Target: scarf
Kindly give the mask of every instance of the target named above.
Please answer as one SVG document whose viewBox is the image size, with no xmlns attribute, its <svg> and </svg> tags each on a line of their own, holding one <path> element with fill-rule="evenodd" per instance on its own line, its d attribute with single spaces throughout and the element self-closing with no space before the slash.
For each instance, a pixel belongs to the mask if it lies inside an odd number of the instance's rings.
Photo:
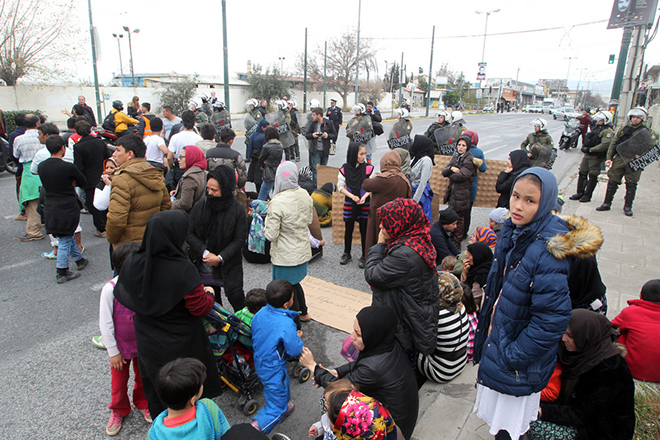
<svg viewBox="0 0 660 440">
<path fill-rule="evenodd" d="M 397 440 L 397 432 L 396 425 L 389 411 L 378 401 L 355 390 L 350 392 L 346 399 L 342 405 L 333 428 L 333 432 L 338 440 L 349 440 L 353 439 L 368 440 Z"/>
<path fill-rule="evenodd" d="M 395 177 L 399 177 L 407 183 L 410 193 L 412 193 L 410 182 L 408 180 L 401 170 L 402 160 L 401 155 L 397 152 L 393 150 L 386 151 L 380 160 L 380 172 L 377 176 L 388 179 Z"/>
<path fill-rule="evenodd" d="M 268 202 L 259 200 L 255 200 L 250 203 L 250 207 L 252 208 L 252 219 L 248 236 L 248 249 L 252 252 L 260 254 L 265 254 L 265 242 L 266 242 L 264 230 L 265 226 L 265 218 L 268 208 Z"/>
<path fill-rule="evenodd" d="M 431 242 L 430 233 L 430 222 L 422 210 L 419 204 L 410 199 L 398 198 L 380 207 L 377 212 L 379 220 L 388 234 L 390 235 L 391 239 L 387 244 L 386 252 L 396 245 L 401 244 L 408 246 L 420 255 L 428 266 L 436 271 L 436 252 L 435 248 Z"/>
<path fill-rule="evenodd" d="M 568 328 L 574 340 L 577 351 L 573 352 L 567 350 L 563 342 L 559 344 L 558 358 L 562 365 L 562 384 L 558 402 L 566 403 L 570 397 L 581 376 L 589 371 L 606 359 L 619 354 L 614 344 L 611 331 L 612 327 L 610 321 L 604 316 L 592 311 L 584 309 L 575 309 L 572 313 Z"/>
<path fill-rule="evenodd" d="M 411 165 L 412 168 L 415 165 L 417 161 L 426 156 L 430 157 L 435 166 L 434 157 L 434 146 L 432 141 L 428 137 L 421 135 L 415 135 L 412 146 L 410 147 Z"/>
<path fill-rule="evenodd" d="M 236 178 L 235 171 L 227 165 L 220 165 L 209 172 L 207 176 L 207 180 L 215 179 L 218 183 L 221 192 L 221 196 L 212 196 L 207 194 L 204 200 L 201 212 L 201 219 L 202 229 L 204 236 L 199 238 L 205 242 L 208 250 L 216 254 L 220 253 L 225 247 L 228 241 L 232 236 L 235 224 L 235 218 L 230 218 L 230 208 L 235 202 L 234 190 L 236 183 Z"/>
<path fill-rule="evenodd" d="M 375 355 L 389 352 L 393 350 L 395 342 L 395 332 L 397 327 L 398 319 L 395 311 L 391 308 L 387 306 L 370 306 L 362 309 L 356 316 L 361 331 L 364 348 L 359 354 L 358 361 Z"/>
<path fill-rule="evenodd" d="M 449 310 L 453 313 L 460 311 L 463 306 L 461 300 L 463 292 L 460 282 L 456 276 L 449 272 L 443 271 L 438 274 L 438 280 L 440 295 L 440 306 Z"/>
<path fill-rule="evenodd" d="M 194 145 L 189 145 L 184 147 L 186 154 L 185 160 L 186 164 L 185 171 L 189 170 L 193 166 L 197 166 L 203 170 L 207 170 L 207 161 L 205 155 L 200 148 Z"/>
<path fill-rule="evenodd" d="M 473 265 L 469 270 L 466 279 L 466 283 L 470 289 L 475 281 L 483 288 L 486 283 L 488 274 L 492 265 L 493 257 L 492 249 L 486 244 L 481 242 L 477 242 L 467 246 L 467 251 L 473 256 Z"/>
<path fill-rule="evenodd" d="M 348 191 L 359 196 L 362 188 L 362 184 L 367 177 L 367 162 L 358 163 L 358 157 L 359 149 L 363 144 L 356 142 L 352 142 L 348 145 L 346 162 L 341 168 L 346 179 L 346 183 Z"/>
<path fill-rule="evenodd" d="M 124 306 L 140 315 L 151 316 L 160 316 L 170 311 L 201 282 L 198 271 L 183 250 L 188 228 L 188 216 L 183 210 L 158 212 L 148 220 L 140 248 L 127 258 L 120 273 L 114 293 L 117 300 Z"/>
<path fill-rule="evenodd" d="M 288 161 L 284 161 L 277 167 L 274 183 L 274 188 L 272 194 L 272 199 L 279 193 L 286 190 L 299 188 L 298 167 L 292 162 Z"/>
</svg>

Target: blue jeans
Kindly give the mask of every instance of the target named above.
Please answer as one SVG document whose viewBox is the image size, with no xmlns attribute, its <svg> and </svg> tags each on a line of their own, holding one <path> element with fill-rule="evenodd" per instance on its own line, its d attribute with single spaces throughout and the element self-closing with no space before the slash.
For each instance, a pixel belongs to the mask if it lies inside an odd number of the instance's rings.
<svg viewBox="0 0 660 440">
<path fill-rule="evenodd" d="M 83 257 L 82 253 L 79 250 L 75 241 L 75 236 L 60 236 L 59 239 L 58 251 L 57 255 L 56 266 L 57 269 L 67 269 L 69 266 L 69 259 L 70 257 L 76 262 L 80 261 Z"/>
<path fill-rule="evenodd" d="M 327 165 L 328 157 L 323 155 L 323 151 L 315 150 L 309 152 L 309 164 L 313 174 L 313 181 L 315 186 L 317 186 L 317 165 Z"/>
<path fill-rule="evenodd" d="M 271 190 L 274 186 L 274 181 L 268 182 L 264 181 L 261 186 L 258 197 L 259 200 L 266 201 Z"/>
</svg>

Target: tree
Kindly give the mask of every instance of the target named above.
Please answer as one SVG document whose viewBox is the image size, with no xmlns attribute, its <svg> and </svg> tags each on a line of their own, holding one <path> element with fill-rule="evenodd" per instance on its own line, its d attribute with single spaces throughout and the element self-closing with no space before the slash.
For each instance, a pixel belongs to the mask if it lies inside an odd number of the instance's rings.
<svg viewBox="0 0 660 440">
<path fill-rule="evenodd" d="M 194 96 L 197 88 L 197 76 L 191 77 L 185 75 L 182 79 L 170 84 L 163 90 L 156 92 L 160 99 L 162 105 L 159 110 L 166 106 L 172 107 L 172 112 L 176 115 L 181 115 L 183 111 L 188 110 L 188 105 Z"/>
<path fill-rule="evenodd" d="M 247 81 L 249 85 L 248 89 L 251 96 L 257 97 L 270 103 L 274 99 L 284 96 L 291 96 L 290 85 L 285 79 L 282 72 L 276 67 L 268 68 L 262 74 L 262 66 L 256 64 L 248 75 Z"/>
<path fill-rule="evenodd" d="M 400 68 L 397 62 L 394 62 L 387 73 L 385 74 L 383 84 L 385 92 L 391 92 L 394 90 L 398 90 L 399 86 Z"/>
<path fill-rule="evenodd" d="M 376 80 L 374 81 L 361 81 L 359 87 L 359 95 L 361 99 L 365 102 L 372 101 L 377 105 L 384 96 L 385 94 L 381 80 Z"/>
<path fill-rule="evenodd" d="M 60 78 L 65 75 L 70 63 L 64 62 L 68 59 L 74 59 L 84 42 L 76 35 L 79 31 L 76 18 L 73 14 L 74 0 L 0 0 L 0 14 L 2 18 L 0 26 L 0 78 L 9 86 L 14 86 L 19 79 L 28 76 L 35 78 Z"/>
<path fill-rule="evenodd" d="M 454 106 L 458 103 L 459 99 L 459 95 L 457 91 L 453 90 L 449 91 L 443 95 L 443 100 L 446 105 L 450 106 Z"/>
<path fill-rule="evenodd" d="M 338 93 L 342 98 L 344 109 L 347 105 L 348 96 L 354 89 L 357 64 L 357 32 L 354 30 L 345 32 L 340 36 L 328 42 L 327 59 L 327 88 Z M 323 81 L 324 48 L 318 47 L 308 59 L 308 72 L 311 78 L 319 81 Z M 361 70 L 368 71 L 373 69 L 375 57 L 375 53 L 371 47 L 370 40 L 360 40 L 360 64 Z M 296 67 L 299 72 L 304 72 L 304 60 L 300 55 Z"/>
</svg>

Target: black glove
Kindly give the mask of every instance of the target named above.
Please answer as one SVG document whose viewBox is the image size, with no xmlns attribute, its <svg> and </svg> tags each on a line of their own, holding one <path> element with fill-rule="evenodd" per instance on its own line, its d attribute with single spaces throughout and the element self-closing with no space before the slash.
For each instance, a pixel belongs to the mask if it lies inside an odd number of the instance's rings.
<svg viewBox="0 0 660 440">
<path fill-rule="evenodd" d="M 582 146 L 581 149 L 582 152 L 586 154 L 589 154 L 590 152 L 590 148 L 585 146 Z"/>
</svg>

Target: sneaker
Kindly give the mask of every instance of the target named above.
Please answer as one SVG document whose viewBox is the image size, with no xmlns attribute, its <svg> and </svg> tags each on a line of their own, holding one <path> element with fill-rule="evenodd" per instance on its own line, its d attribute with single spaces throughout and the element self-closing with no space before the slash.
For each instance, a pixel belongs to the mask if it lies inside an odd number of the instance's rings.
<svg viewBox="0 0 660 440">
<path fill-rule="evenodd" d="M 139 410 L 142 414 L 146 422 L 151 424 L 153 421 L 152 416 L 151 418 L 150 412 L 148 408 L 144 408 L 146 409 L 139 409 Z"/>
<path fill-rule="evenodd" d="M 295 411 L 295 406 L 293 402 L 291 401 L 289 401 L 287 405 L 287 409 L 279 423 L 280 423 L 283 421 Z"/>
<path fill-rule="evenodd" d="M 88 265 L 89 261 L 89 260 L 85 258 L 81 258 L 81 259 L 75 262 L 77 270 L 82 270 Z"/>
<path fill-rule="evenodd" d="M 49 252 L 42 252 L 41 255 L 42 258 L 54 260 L 55 259 L 57 259 L 57 255 L 53 251 Z"/>
<path fill-rule="evenodd" d="M 45 238 L 44 234 L 36 236 L 34 235 L 25 234 L 24 236 L 20 237 L 20 241 L 22 242 L 37 241 Z"/>
<path fill-rule="evenodd" d="M 262 430 L 259 425 L 257 420 L 252 420 L 251 425 L 253 428 L 260 432 L 262 432 Z"/>
<path fill-rule="evenodd" d="M 96 347 L 100 349 L 106 349 L 106 348 L 102 340 L 102 335 L 92 336 L 92 344 Z"/>
<path fill-rule="evenodd" d="M 301 322 L 307 322 L 311 320 L 312 319 L 308 312 L 307 314 L 303 315 L 299 315 L 299 318 Z"/>
<path fill-rule="evenodd" d="M 362 269 L 365 267 L 365 259 L 363 255 L 359 260 L 358 263 L 358 267 Z"/>
<path fill-rule="evenodd" d="M 93 235 L 96 237 L 102 238 L 106 238 L 106 233 L 104 230 L 103 232 L 96 230 Z"/>
<path fill-rule="evenodd" d="M 90 214 L 88 210 L 84 208 L 83 207 L 80 211 L 81 214 Z"/>
<path fill-rule="evenodd" d="M 341 264 L 339 265 L 345 265 L 349 263 L 352 259 L 351 255 L 347 253 L 344 253 L 341 258 L 339 263 Z"/>
<path fill-rule="evenodd" d="M 291 440 L 291 438 L 281 433 L 276 433 L 270 438 L 273 440 Z"/>
<path fill-rule="evenodd" d="M 112 436 L 117 435 L 120 431 L 122 427 L 123 418 L 118 412 L 112 411 L 110 419 L 106 427 L 106 431 L 107 435 Z"/>
<path fill-rule="evenodd" d="M 58 284 L 62 284 L 69 281 L 77 278 L 81 276 L 80 275 L 79 273 L 74 273 L 67 269 L 66 272 L 57 274 L 56 279 Z"/>
<path fill-rule="evenodd" d="M 22 213 L 21 213 L 13 218 L 15 219 L 13 220 L 20 221 L 27 221 L 27 219 L 28 219 L 26 215 Z"/>
</svg>

